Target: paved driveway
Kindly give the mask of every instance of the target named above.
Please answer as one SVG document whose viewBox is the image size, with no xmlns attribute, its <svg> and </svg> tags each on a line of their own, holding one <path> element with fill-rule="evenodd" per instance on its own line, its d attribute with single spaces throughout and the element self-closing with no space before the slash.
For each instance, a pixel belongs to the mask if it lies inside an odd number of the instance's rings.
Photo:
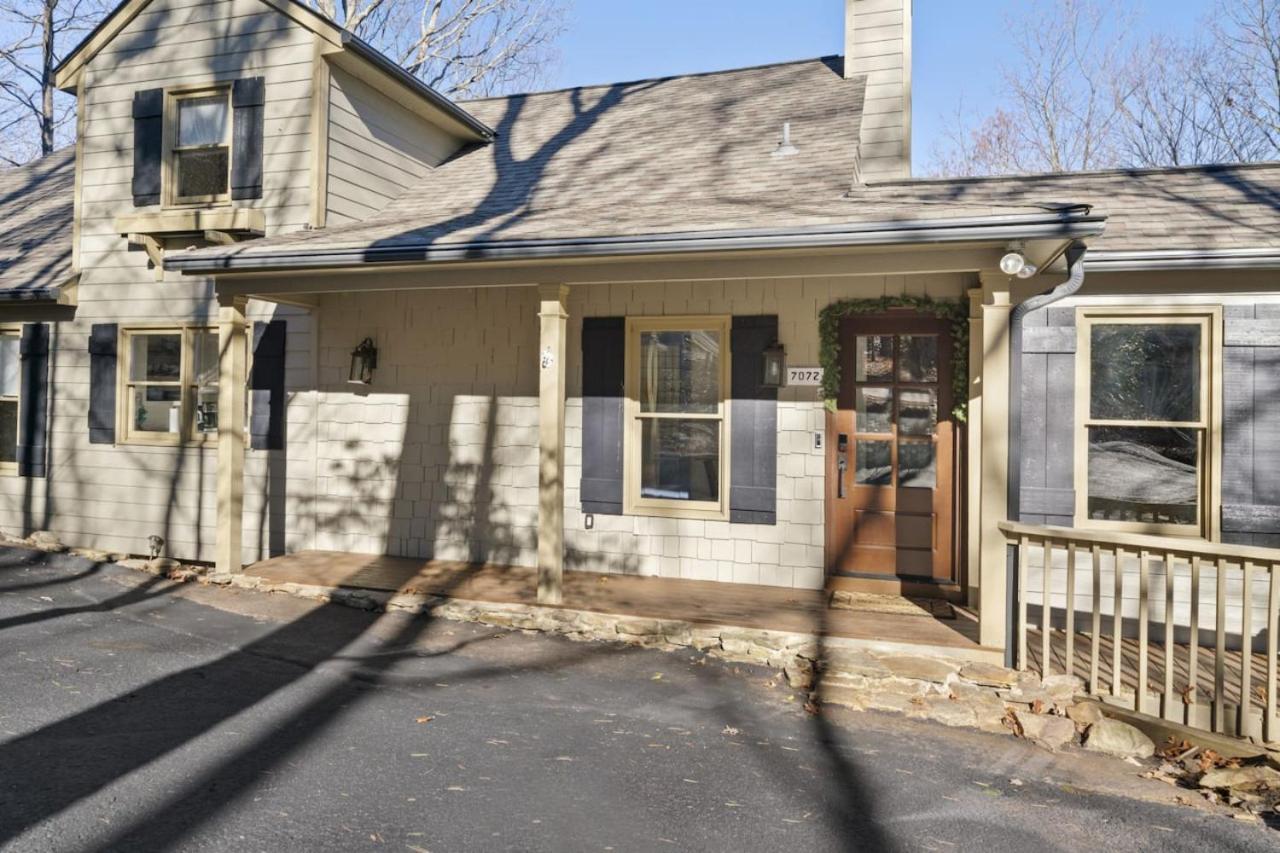
<svg viewBox="0 0 1280 853">
<path fill-rule="evenodd" d="M 808 715 L 772 672 L 672 654 L 532 636 L 423 618 L 371 614 L 277 597 L 172 584 L 112 566 L 0 549 L 0 848 L 18 850 L 587 850 L 837 850 L 932 849 L 954 851 L 1271 849 L 1274 833 L 1199 809 L 1170 805 L 1172 790 L 1137 779 L 1137 768 L 1089 756 L 1054 757 L 1020 741 L 869 714 Z"/>
</svg>

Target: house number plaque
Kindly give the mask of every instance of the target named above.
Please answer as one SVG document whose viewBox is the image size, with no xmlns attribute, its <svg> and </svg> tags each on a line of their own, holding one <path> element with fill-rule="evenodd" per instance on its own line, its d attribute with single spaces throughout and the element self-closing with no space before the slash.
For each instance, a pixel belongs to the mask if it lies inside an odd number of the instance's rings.
<svg viewBox="0 0 1280 853">
<path fill-rule="evenodd" d="M 821 385 L 824 377 L 824 369 L 820 367 L 788 366 L 786 386 L 816 387 Z"/>
</svg>

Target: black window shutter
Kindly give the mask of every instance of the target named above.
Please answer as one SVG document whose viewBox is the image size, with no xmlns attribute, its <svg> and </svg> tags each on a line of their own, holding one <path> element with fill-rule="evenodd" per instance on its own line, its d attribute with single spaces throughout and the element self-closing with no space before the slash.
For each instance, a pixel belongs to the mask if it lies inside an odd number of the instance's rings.
<svg viewBox="0 0 1280 853">
<path fill-rule="evenodd" d="M 263 77 L 237 79 L 233 85 L 232 95 L 233 119 L 233 160 L 231 172 L 231 197 L 236 200 L 261 198 L 263 194 L 263 151 L 265 84 Z"/>
<path fill-rule="evenodd" d="M 49 356 L 49 325 L 45 323 L 23 325 L 20 347 L 21 371 L 20 423 L 17 458 L 19 475 L 29 477 L 46 477 L 46 450 Z"/>
<path fill-rule="evenodd" d="M 731 440 L 730 501 L 730 522 L 771 525 L 776 523 L 777 415 L 777 389 L 763 387 L 765 349 L 778 340 L 778 318 L 774 316 L 734 316 L 732 323 L 731 341 L 732 369 L 730 416 Z"/>
<path fill-rule="evenodd" d="M 255 322 L 254 327 L 253 364 L 250 379 L 251 406 L 250 411 L 250 425 L 251 447 L 255 449 L 279 450 L 285 447 L 285 346 L 287 323 L 283 320 L 273 320 L 269 322 Z"/>
<path fill-rule="evenodd" d="M 623 450 L 625 362 L 625 317 L 595 317 L 584 319 L 582 332 L 583 400 L 581 507 L 583 512 L 605 515 L 621 515 L 623 510 Z"/>
<path fill-rule="evenodd" d="M 116 427 L 117 355 L 118 324 L 94 324 L 91 328 L 88 347 L 90 358 L 90 394 L 88 420 L 90 444 L 114 444 Z"/>
<path fill-rule="evenodd" d="M 1074 527 L 1075 504 L 1074 463 L 1074 414 L 1076 339 L 1075 308 L 1052 307 L 1031 312 L 1025 319 L 1022 344 L 1021 425 L 1022 449 L 1020 499 L 1020 520 L 1026 523 Z"/>
<path fill-rule="evenodd" d="M 161 88 L 134 92 L 132 114 L 134 124 L 134 161 L 132 183 L 132 191 L 134 206 L 158 205 L 161 199 L 161 165 L 163 141 L 163 119 L 164 93 Z"/>
</svg>

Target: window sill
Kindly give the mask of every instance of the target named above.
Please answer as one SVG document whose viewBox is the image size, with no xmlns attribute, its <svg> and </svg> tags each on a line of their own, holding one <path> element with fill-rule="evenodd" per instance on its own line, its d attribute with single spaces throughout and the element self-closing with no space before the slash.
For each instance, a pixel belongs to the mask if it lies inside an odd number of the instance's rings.
<svg viewBox="0 0 1280 853">
<path fill-rule="evenodd" d="M 115 229 L 120 235 L 143 234 L 158 236 L 169 236 L 181 234 L 202 234 L 207 231 L 225 232 L 256 236 L 260 236 L 265 233 L 265 213 L 262 209 L 226 207 L 217 208 L 205 207 L 191 207 L 167 210 L 159 213 L 119 216 L 114 220 Z"/>
<path fill-rule="evenodd" d="M 638 505 L 638 506 L 624 506 L 624 515 L 630 517 L 647 517 L 683 520 L 730 521 L 730 515 L 727 509 L 706 509 L 684 508 Z"/>
</svg>

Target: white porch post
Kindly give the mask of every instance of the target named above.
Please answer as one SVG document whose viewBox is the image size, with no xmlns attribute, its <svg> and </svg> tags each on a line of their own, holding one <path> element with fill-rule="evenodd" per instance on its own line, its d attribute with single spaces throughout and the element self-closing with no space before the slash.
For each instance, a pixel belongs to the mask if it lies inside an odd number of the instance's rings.
<svg viewBox="0 0 1280 853">
<path fill-rule="evenodd" d="M 217 464 L 217 523 L 215 556 L 217 573 L 239 573 L 242 569 L 244 472 L 246 421 L 247 349 L 246 296 L 219 297 L 219 386 Z"/>
<path fill-rule="evenodd" d="M 999 273 L 983 273 L 981 277 L 983 294 L 981 347 L 983 361 L 981 379 L 983 388 L 981 410 L 981 467 L 976 472 L 981 478 L 981 501 L 979 589 L 979 641 L 982 646 L 1004 648 L 1006 644 L 1006 599 L 1007 569 L 1005 539 L 997 525 L 1007 519 L 1009 424 L 1010 312 L 1010 280 Z"/>
<path fill-rule="evenodd" d="M 540 603 L 559 604 L 562 600 L 564 549 L 565 388 L 566 376 L 565 356 L 566 350 L 568 286 L 559 284 L 539 285 L 540 310 L 539 379 L 540 416 L 539 421 L 539 509 L 538 532 L 538 581 L 537 598 Z"/>
</svg>

